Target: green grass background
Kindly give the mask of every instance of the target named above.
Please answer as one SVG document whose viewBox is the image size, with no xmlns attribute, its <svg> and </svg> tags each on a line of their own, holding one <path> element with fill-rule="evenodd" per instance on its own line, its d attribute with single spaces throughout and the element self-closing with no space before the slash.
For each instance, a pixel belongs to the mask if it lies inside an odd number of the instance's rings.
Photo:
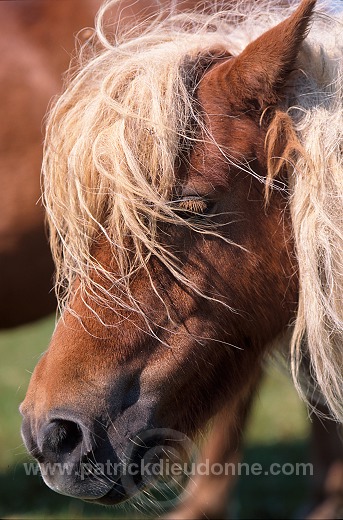
<svg viewBox="0 0 343 520">
<path fill-rule="evenodd" d="M 81 501 L 58 495 L 46 487 L 39 476 L 26 476 L 23 469 L 23 462 L 28 460 L 20 435 L 20 418 L 18 407 L 24 396 L 31 373 L 41 354 L 47 347 L 54 325 L 54 318 L 50 317 L 36 323 L 0 333 L 0 350 L 1 354 L 0 381 L 0 518 L 58 518 L 62 519 L 132 517 L 136 514 L 135 510 L 127 506 L 119 508 L 106 508 L 86 504 Z M 271 365 L 257 396 L 247 429 L 245 440 L 245 460 L 250 463 L 259 462 L 265 467 L 274 462 L 285 463 L 308 462 L 308 444 L 309 424 L 305 408 L 294 391 L 289 376 L 275 365 Z M 241 477 L 233 500 L 230 505 L 232 515 L 237 518 L 295 518 L 299 509 L 306 500 L 308 483 L 306 478 L 291 476 L 272 477 L 263 475 L 259 477 Z"/>
</svg>

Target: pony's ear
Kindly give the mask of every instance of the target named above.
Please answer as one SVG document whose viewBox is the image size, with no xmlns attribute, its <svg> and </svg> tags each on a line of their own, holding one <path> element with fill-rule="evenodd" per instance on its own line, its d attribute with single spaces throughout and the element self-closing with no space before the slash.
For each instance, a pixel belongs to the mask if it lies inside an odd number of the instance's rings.
<svg viewBox="0 0 343 520">
<path fill-rule="evenodd" d="M 221 64 L 216 70 L 221 88 L 226 88 L 231 97 L 245 105 L 250 102 L 257 103 L 261 107 L 271 103 L 275 103 L 278 97 L 278 91 L 283 85 L 288 75 L 294 67 L 300 45 L 307 34 L 312 13 L 317 0 L 303 0 L 294 13 L 278 25 L 264 33 L 257 39 L 248 45 L 242 53 L 233 59 Z"/>
</svg>

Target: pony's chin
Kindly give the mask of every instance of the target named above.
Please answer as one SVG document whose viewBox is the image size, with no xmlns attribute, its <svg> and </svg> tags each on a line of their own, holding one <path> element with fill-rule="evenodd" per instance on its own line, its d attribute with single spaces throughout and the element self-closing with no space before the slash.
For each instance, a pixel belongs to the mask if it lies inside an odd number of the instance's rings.
<svg viewBox="0 0 343 520">
<path fill-rule="evenodd" d="M 107 494 L 100 498 L 93 499 L 89 499 L 83 498 L 82 500 L 88 503 L 96 504 L 106 506 L 111 506 L 118 505 L 132 498 L 127 495 L 119 495 L 116 490 L 111 489 Z"/>
<path fill-rule="evenodd" d="M 143 491 L 148 489 L 155 484 L 153 480 L 148 483 L 143 480 L 145 479 L 136 479 L 133 488 L 129 490 L 125 489 L 123 485 L 119 481 L 104 495 L 100 497 L 92 498 L 82 498 L 83 501 L 90 503 L 107 506 L 113 506 L 118 505 L 124 502 L 132 499 Z"/>
<path fill-rule="evenodd" d="M 113 506 L 118 505 L 133 498 L 134 495 L 130 495 L 125 492 L 122 488 L 118 490 L 115 486 L 109 490 L 104 496 L 92 499 L 93 498 L 83 498 L 82 500 L 88 503 L 96 504 L 106 506 Z M 139 493 L 140 489 L 137 489 L 137 493 Z"/>
</svg>

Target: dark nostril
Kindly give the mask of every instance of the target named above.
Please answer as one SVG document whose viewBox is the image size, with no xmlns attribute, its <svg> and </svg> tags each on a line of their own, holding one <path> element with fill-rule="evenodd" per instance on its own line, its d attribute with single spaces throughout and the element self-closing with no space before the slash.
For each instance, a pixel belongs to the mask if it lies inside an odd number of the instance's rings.
<svg viewBox="0 0 343 520">
<path fill-rule="evenodd" d="M 62 454 L 70 452 L 74 450 L 78 446 L 82 439 L 82 433 L 81 429 L 78 424 L 71 421 L 61 420 L 53 420 L 47 427 L 45 433 L 46 438 L 45 439 L 46 444 L 51 450 L 58 451 Z"/>
<path fill-rule="evenodd" d="M 45 459 L 50 460 L 59 460 L 63 459 L 67 456 L 70 456 L 73 452 L 77 451 L 79 456 L 82 456 L 81 447 L 83 447 L 86 451 L 86 443 L 83 443 L 83 433 L 80 425 L 72 421 L 61 419 L 53 419 L 41 429 L 39 447 L 41 452 Z"/>
</svg>

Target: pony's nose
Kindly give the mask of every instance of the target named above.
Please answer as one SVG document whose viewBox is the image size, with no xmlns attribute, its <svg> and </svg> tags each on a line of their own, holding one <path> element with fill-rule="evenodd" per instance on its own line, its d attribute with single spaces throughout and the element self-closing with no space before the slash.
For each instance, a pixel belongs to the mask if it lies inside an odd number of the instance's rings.
<svg viewBox="0 0 343 520">
<path fill-rule="evenodd" d="M 33 416 L 22 411 L 23 418 L 22 429 L 22 436 L 27 448 L 31 454 L 39 462 L 42 476 L 46 484 L 55 491 L 66 495 L 89 500 L 95 500 L 104 497 L 111 489 L 115 483 L 114 479 L 111 473 L 107 476 L 103 469 L 108 461 L 113 462 L 113 468 L 117 469 L 117 460 L 106 436 L 104 429 L 95 429 L 90 420 L 85 426 L 85 417 L 79 418 L 73 413 L 62 412 L 59 417 L 54 416 L 48 420 L 33 420 Z M 123 491 L 117 492 L 118 500 L 122 500 Z M 99 445 L 95 444 L 95 436 Z"/>
<path fill-rule="evenodd" d="M 69 460 L 79 461 L 91 451 L 92 447 L 89 432 L 79 421 L 67 419 L 55 418 L 42 425 L 38 433 L 37 440 L 37 444 L 38 450 L 44 460 L 51 462 L 62 462 Z"/>
<path fill-rule="evenodd" d="M 81 420 L 70 414 L 63 414 L 63 417 L 55 417 L 40 423 L 38 428 L 32 427 L 33 423 L 29 415 L 22 412 L 23 417 L 22 430 L 22 436 L 27 448 L 34 457 L 40 462 L 46 462 L 50 463 L 61 462 L 79 462 L 93 450 L 92 437 L 89 428 L 86 427 Z"/>
</svg>

